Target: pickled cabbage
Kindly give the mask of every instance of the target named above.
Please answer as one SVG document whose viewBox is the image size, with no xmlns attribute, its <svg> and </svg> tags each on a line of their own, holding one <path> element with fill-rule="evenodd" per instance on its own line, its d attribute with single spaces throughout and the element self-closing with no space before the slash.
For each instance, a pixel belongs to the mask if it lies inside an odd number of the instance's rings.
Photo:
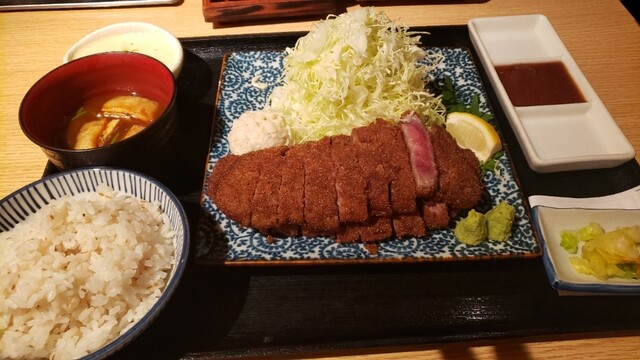
<svg viewBox="0 0 640 360">
<path fill-rule="evenodd" d="M 598 223 L 592 222 L 586 226 L 577 230 L 573 231 L 569 230 L 565 230 L 561 231 L 561 240 L 560 245 L 568 252 L 573 254 L 577 253 L 579 243 L 582 241 L 586 241 L 592 239 L 596 236 L 605 233 L 604 229 Z"/>
<path fill-rule="evenodd" d="M 577 272 L 594 276 L 603 280 L 615 277 L 634 279 L 640 279 L 640 225 L 620 228 L 607 232 L 597 223 L 592 223 L 575 231 L 567 230 L 561 231 L 565 236 L 576 242 L 576 246 L 582 245 L 579 256 L 570 257 L 570 263 Z M 572 252 L 573 246 L 568 246 L 568 241 L 561 236 L 561 244 L 568 252 Z"/>
<path fill-rule="evenodd" d="M 294 48 L 288 48 L 284 60 L 282 84 L 271 93 L 265 110 L 281 113 L 291 130 L 292 143 L 296 144 L 332 135 L 349 134 L 352 128 L 367 125 L 379 117 L 393 122 L 398 121 L 403 112 L 410 110 L 417 112 L 426 124 L 443 123 L 445 110 L 440 100 L 427 89 L 428 74 L 438 63 L 441 57 L 429 54 L 419 46 L 421 36 L 390 20 L 385 14 L 376 12 L 373 8 L 363 8 L 337 16 L 332 16 L 316 24 L 308 34 L 298 40 Z"/>
</svg>

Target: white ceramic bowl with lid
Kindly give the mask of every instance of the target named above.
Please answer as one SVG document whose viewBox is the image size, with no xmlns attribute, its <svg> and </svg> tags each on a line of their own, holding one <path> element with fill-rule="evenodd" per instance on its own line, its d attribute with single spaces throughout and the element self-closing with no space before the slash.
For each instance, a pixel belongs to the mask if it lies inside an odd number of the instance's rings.
<svg viewBox="0 0 640 360">
<path fill-rule="evenodd" d="M 182 67 L 184 54 L 180 41 L 171 33 L 165 29 L 151 23 L 139 22 L 123 22 L 106 26 L 88 34 L 70 47 L 63 57 L 63 62 L 65 63 L 75 59 L 97 53 L 116 51 L 126 51 L 140 53 L 153 57 L 161 61 L 173 72 L 174 76 L 178 77 Z"/>
</svg>

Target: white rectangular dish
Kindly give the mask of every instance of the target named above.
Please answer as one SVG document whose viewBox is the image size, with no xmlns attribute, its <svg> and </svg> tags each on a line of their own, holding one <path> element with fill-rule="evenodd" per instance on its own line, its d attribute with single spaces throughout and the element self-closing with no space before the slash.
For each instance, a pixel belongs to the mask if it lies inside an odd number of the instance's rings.
<svg viewBox="0 0 640 360">
<path fill-rule="evenodd" d="M 542 15 L 520 15 L 471 19 L 468 24 L 470 36 L 499 100 L 523 150 L 529 165 L 534 171 L 543 173 L 551 172 L 614 167 L 634 158 L 636 153 L 564 45 L 546 17 Z M 508 92 L 496 68 L 503 69 L 508 67 L 545 65 L 558 62 L 563 65 L 568 76 L 565 81 L 573 83 L 582 99 L 559 104 L 541 103 L 523 104 L 518 101 L 513 92 Z M 552 77 L 544 84 L 550 92 L 559 86 L 562 79 Z M 530 89 L 531 82 L 515 81 L 517 86 Z M 541 79 L 541 75 L 536 73 L 531 79 Z"/>
</svg>

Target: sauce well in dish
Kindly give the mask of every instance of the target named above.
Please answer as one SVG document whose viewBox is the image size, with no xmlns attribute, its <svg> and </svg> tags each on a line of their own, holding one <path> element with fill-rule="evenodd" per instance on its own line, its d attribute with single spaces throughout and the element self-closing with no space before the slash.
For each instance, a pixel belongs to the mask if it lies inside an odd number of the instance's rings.
<svg viewBox="0 0 640 360">
<path fill-rule="evenodd" d="M 523 63 L 495 66 L 497 73 L 510 99 L 514 106 L 525 106 L 548 105 L 578 103 L 586 102 L 582 93 L 572 78 L 564 64 L 558 60 L 552 62 L 530 63 Z"/>
</svg>

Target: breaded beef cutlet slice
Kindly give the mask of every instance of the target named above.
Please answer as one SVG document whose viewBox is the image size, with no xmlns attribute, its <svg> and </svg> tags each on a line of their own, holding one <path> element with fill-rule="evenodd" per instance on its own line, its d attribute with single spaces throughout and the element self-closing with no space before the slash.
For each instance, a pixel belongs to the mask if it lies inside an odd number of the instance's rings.
<svg viewBox="0 0 640 360">
<path fill-rule="evenodd" d="M 390 217 L 372 217 L 367 224 L 358 224 L 357 226 L 359 229 L 360 241 L 365 242 L 377 242 L 385 240 L 391 238 L 393 235 L 393 231 L 391 219 Z"/>
<path fill-rule="evenodd" d="M 451 218 L 448 207 L 445 203 L 434 203 L 425 201 L 421 203 L 422 215 L 425 224 L 427 229 L 437 229 L 448 228 Z"/>
<path fill-rule="evenodd" d="M 361 167 L 361 171 L 367 182 L 367 191 L 368 207 L 370 212 L 370 216 L 378 217 L 391 216 L 393 212 L 391 207 L 390 196 L 390 186 L 393 176 L 393 172 L 381 161 L 384 156 L 385 145 L 378 142 L 376 131 L 380 123 L 385 120 L 378 120 L 371 125 L 353 129 L 351 135 L 355 154 Z"/>
<path fill-rule="evenodd" d="M 380 143 L 388 145 L 383 154 L 383 160 L 385 164 L 392 172 L 393 177 L 390 184 L 390 199 L 392 210 L 394 214 L 407 214 L 416 212 L 416 184 L 413 177 L 409 153 L 401 128 L 384 122 L 384 126 L 379 126 L 377 136 Z"/>
<path fill-rule="evenodd" d="M 244 227 L 250 227 L 251 223 L 252 207 L 252 202 L 254 193 L 255 185 L 260 176 L 260 164 L 254 162 L 255 154 L 250 153 L 240 156 L 230 154 L 222 158 L 217 161 L 209 178 L 207 191 L 218 208 L 230 218 L 237 222 Z"/>
<path fill-rule="evenodd" d="M 360 242 L 359 228 L 357 227 L 357 223 L 341 223 L 339 231 L 336 234 L 336 243 L 355 243 Z"/>
<path fill-rule="evenodd" d="M 279 193 L 281 186 L 282 172 L 284 161 L 283 155 L 286 151 L 286 147 L 275 147 L 262 150 L 258 152 L 255 157 L 255 161 L 260 163 L 260 175 L 255 185 L 255 189 L 252 204 L 251 226 L 266 234 L 279 225 L 278 217 L 279 199 Z"/>
<path fill-rule="evenodd" d="M 424 237 L 427 233 L 424 221 L 419 212 L 415 211 L 414 213 L 406 214 L 398 214 L 394 215 L 393 220 L 393 229 L 395 234 L 397 238 L 414 237 Z"/>
<path fill-rule="evenodd" d="M 433 198 L 433 202 L 442 202 L 447 204 L 451 210 L 464 209 L 469 209 L 474 207 L 480 199 L 483 189 L 483 185 L 480 176 L 479 164 L 477 158 L 471 150 L 460 148 L 454 139 L 442 126 L 433 126 L 429 129 L 439 176 L 438 188 Z"/>
<path fill-rule="evenodd" d="M 435 156 L 430 134 L 427 130 L 419 116 L 415 112 L 407 111 L 401 117 L 401 128 L 403 135 L 409 154 L 411 165 L 412 174 L 414 178 L 416 190 L 418 197 L 426 198 L 431 196 L 436 191 L 438 184 L 438 170 L 435 161 Z"/>
<path fill-rule="evenodd" d="M 304 190 L 304 224 L 305 228 L 312 229 L 320 234 L 335 234 L 339 229 L 339 212 L 337 202 L 337 194 L 335 182 L 335 173 L 331 156 L 331 142 L 330 138 L 326 137 L 320 140 L 303 144 L 305 150 L 303 155 L 305 170 L 304 175 L 305 179 Z"/>
<path fill-rule="evenodd" d="M 379 119 L 367 127 L 355 129 L 353 135 L 359 143 L 373 145 L 370 149 L 377 162 L 377 166 L 382 166 L 382 170 L 378 169 L 373 175 L 383 180 L 379 185 L 381 190 L 384 183 L 388 188 L 388 198 L 378 195 L 377 200 L 379 211 L 373 214 L 379 216 L 391 216 L 385 202 L 389 201 L 391 214 L 401 213 L 402 214 L 416 212 L 416 189 L 412 171 L 409 153 L 401 128 L 382 119 Z"/>
<path fill-rule="evenodd" d="M 273 231 L 286 236 L 296 236 L 299 232 L 299 226 L 304 223 L 304 193 L 305 181 L 304 148 L 299 145 L 288 148 L 284 155 L 281 170 L 281 184 L 277 194 L 278 202 L 278 228 Z"/>
<path fill-rule="evenodd" d="M 354 156 L 353 145 L 349 136 L 343 135 L 340 135 L 331 137 L 331 153 L 335 175 L 335 182 L 337 194 L 337 202 L 340 222 L 346 223 L 355 222 L 364 222 L 368 220 L 369 216 L 369 212 L 367 202 L 366 187 L 367 183 L 361 172 L 357 157 Z"/>
<path fill-rule="evenodd" d="M 392 237 L 393 233 L 391 218 L 387 217 L 371 217 L 366 223 L 358 223 L 342 224 L 340 230 L 336 235 L 336 242 L 341 243 L 346 243 L 363 242 L 367 243 L 383 241 Z"/>
</svg>

